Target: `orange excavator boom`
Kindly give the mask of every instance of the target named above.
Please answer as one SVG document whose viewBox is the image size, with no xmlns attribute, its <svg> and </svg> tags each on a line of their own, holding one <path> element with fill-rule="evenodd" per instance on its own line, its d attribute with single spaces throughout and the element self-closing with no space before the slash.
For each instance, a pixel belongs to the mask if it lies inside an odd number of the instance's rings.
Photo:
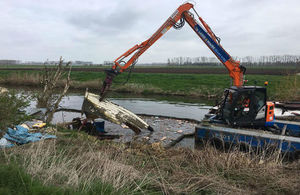
<svg viewBox="0 0 300 195">
<path fill-rule="evenodd" d="M 175 11 L 166 21 L 150 38 L 143 42 L 134 46 L 117 58 L 114 62 L 114 64 L 110 70 L 106 71 L 107 75 L 103 83 L 100 94 L 100 101 L 105 97 L 104 95 L 108 90 L 111 85 L 113 80 L 115 76 L 123 72 L 130 67 L 134 66 L 140 56 L 160 38 L 172 27 L 179 29 L 183 26 L 185 21 L 186 21 L 195 32 L 211 50 L 221 62 L 222 62 L 229 72 L 229 76 L 233 79 L 233 85 L 238 87 L 243 86 L 244 79 L 243 78 L 246 69 L 241 66 L 239 62 L 234 60 L 223 48 L 220 44 L 220 39 L 216 36 L 208 25 L 198 14 L 194 8 L 193 4 L 189 3 L 185 3 L 178 7 Z M 193 14 L 188 10 L 193 9 L 200 21 L 200 23 L 195 19 Z M 126 58 L 130 58 L 126 61 L 125 60 Z"/>
</svg>

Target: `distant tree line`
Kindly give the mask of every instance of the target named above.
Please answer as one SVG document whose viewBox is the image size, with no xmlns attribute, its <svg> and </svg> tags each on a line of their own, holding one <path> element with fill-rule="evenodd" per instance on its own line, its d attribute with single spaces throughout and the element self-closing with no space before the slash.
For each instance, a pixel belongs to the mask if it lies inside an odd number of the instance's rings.
<svg viewBox="0 0 300 195">
<path fill-rule="evenodd" d="M 241 57 L 233 57 L 235 61 L 240 61 L 242 65 L 248 66 L 295 66 L 300 64 L 300 55 L 272 55 L 270 56 L 261 56 L 257 57 L 251 56 Z M 179 65 L 177 66 L 184 65 L 207 66 L 220 66 L 222 65 L 220 61 L 215 57 L 207 57 L 203 56 L 201 57 L 193 57 L 195 58 L 187 57 L 180 57 L 168 58 L 167 63 L 169 65 Z"/>
</svg>

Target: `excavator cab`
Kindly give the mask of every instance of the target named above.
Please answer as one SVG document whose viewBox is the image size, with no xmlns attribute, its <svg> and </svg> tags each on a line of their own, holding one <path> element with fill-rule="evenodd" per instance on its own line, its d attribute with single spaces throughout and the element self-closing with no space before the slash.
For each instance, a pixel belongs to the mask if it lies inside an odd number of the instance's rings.
<svg viewBox="0 0 300 195">
<path fill-rule="evenodd" d="M 266 102 L 267 98 L 266 92 L 266 88 L 262 87 L 254 86 L 246 86 L 240 87 L 232 86 L 224 91 L 224 97 L 223 102 L 221 106 L 220 118 L 232 126 L 264 126 L 268 122 L 272 122 L 274 119 L 274 103 Z"/>
</svg>

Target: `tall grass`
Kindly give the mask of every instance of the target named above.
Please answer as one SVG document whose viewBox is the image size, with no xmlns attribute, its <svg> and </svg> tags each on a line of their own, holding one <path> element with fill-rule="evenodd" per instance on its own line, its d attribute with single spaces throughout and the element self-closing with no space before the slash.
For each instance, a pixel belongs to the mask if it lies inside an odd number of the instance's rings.
<svg viewBox="0 0 300 195">
<path fill-rule="evenodd" d="M 95 183 L 109 183 L 116 191 L 129 188 L 132 189 L 140 187 L 134 181 L 143 176 L 131 166 L 123 164 L 119 162 L 119 156 L 114 156 L 110 158 L 108 152 L 110 151 L 96 151 L 88 145 L 83 144 L 81 147 L 75 147 L 68 150 L 62 149 L 58 149 L 55 141 L 41 141 L 28 147 L 20 148 L 16 148 L 14 152 L 9 156 L 5 156 L 8 159 L 21 162 L 22 167 L 27 171 L 27 173 L 41 181 L 43 185 L 48 185 L 70 187 L 85 192 L 93 190 Z M 19 156 L 19 159 L 14 159 L 15 154 Z"/>
<path fill-rule="evenodd" d="M 41 76 L 39 72 L 33 72 L 19 71 L 15 73 L 7 72 L 7 74 L 0 79 L 0 82 L 3 84 L 12 85 L 31 86 L 35 86 L 39 85 L 42 77 Z"/>
<path fill-rule="evenodd" d="M 87 140 L 84 136 L 60 138 L 56 141 L 43 141 L 29 145 L 13 148 L 2 153 L 6 163 L 17 162 L 29 175 L 41 181 L 42 185 L 59 186 L 64 189 L 73 189 L 78 192 L 86 193 L 92 191 L 100 193 L 108 187 L 110 193 L 133 194 L 175 194 L 224 193 L 233 194 L 242 193 L 246 194 L 257 193 L 292 193 L 299 192 L 299 163 L 291 164 L 278 161 L 277 154 L 271 155 L 245 153 L 238 151 L 222 152 L 206 144 L 201 150 L 175 149 L 164 150 L 159 144 L 146 145 L 139 143 L 132 143 L 127 145 Z M 96 189 L 98 183 L 102 188 Z"/>
<path fill-rule="evenodd" d="M 16 164 L 10 164 L 8 165 L 1 165 L 0 168 L 0 194 L 6 195 L 13 194 L 65 194 L 70 193 L 73 191 L 69 189 L 64 189 L 52 186 L 45 186 L 43 185 L 38 181 L 32 178 L 29 174 L 25 173 L 23 169 Z"/>
</svg>

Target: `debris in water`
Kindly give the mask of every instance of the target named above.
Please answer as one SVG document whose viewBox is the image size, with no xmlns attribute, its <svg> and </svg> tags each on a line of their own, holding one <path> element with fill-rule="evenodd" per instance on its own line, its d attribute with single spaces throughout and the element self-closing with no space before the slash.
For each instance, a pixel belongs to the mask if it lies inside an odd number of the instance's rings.
<svg viewBox="0 0 300 195">
<path fill-rule="evenodd" d="M 167 137 L 165 136 L 161 138 L 160 141 L 163 141 L 167 139 Z"/>
<path fill-rule="evenodd" d="M 178 130 L 177 133 L 183 133 L 183 130 Z"/>
<path fill-rule="evenodd" d="M 120 126 L 125 129 L 128 129 L 129 127 L 127 125 L 123 124 Z"/>
</svg>

